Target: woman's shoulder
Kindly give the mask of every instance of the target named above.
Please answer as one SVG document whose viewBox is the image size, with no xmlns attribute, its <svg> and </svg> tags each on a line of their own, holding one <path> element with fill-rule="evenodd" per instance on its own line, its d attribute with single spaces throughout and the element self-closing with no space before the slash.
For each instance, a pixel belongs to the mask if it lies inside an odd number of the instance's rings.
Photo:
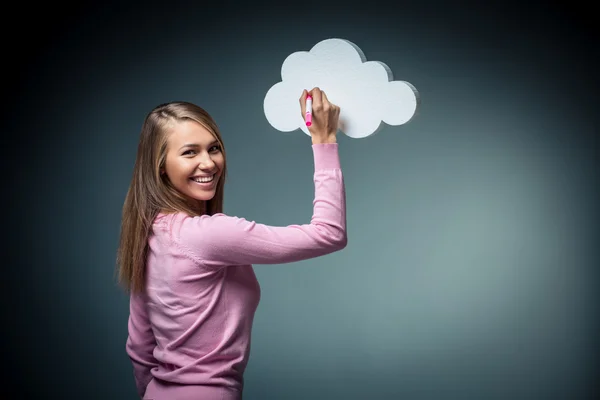
<svg viewBox="0 0 600 400">
<path fill-rule="evenodd" d="M 176 226 L 180 227 L 184 225 L 192 224 L 193 225 L 205 223 L 211 223 L 224 218 L 232 218 L 224 213 L 217 213 L 210 215 L 206 214 L 202 215 L 191 215 L 181 211 L 179 212 L 159 212 L 153 223 L 155 225 L 169 227 L 171 228 Z"/>
<path fill-rule="evenodd" d="M 175 219 L 180 220 L 194 218 L 199 219 L 216 217 L 223 216 L 228 216 L 223 213 L 216 213 L 211 215 L 207 214 L 199 215 L 191 215 L 187 213 L 182 211 L 170 212 L 161 211 L 156 215 L 155 221 L 158 221 L 168 219 Z"/>
<path fill-rule="evenodd" d="M 160 213 L 156 218 L 154 224 L 154 230 L 157 234 L 159 231 L 170 237 L 170 239 L 180 244 L 188 244 L 189 241 L 195 242 L 199 238 L 208 235 L 212 237 L 219 237 L 224 233 L 230 234 L 232 224 L 236 224 L 239 218 L 230 216 L 224 213 L 217 213 L 210 215 L 190 215 L 184 212 L 171 212 L 169 213 Z"/>
</svg>

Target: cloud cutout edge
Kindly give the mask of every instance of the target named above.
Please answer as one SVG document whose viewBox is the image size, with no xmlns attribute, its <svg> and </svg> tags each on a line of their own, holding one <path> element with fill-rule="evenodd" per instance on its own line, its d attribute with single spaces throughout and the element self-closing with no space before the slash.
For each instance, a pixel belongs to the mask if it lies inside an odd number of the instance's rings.
<svg viewBox="0 0 600 400">
<path fill-rule="evenodd" d="M 275 129 L 286 133 L 299 129 L 310 135 L 300 111 L 299 98 L 303 90 L 318 87 L 325 91 L 330 101 L 341 107 L 339 130 L 348 136 L 354 138 L 363 138 L 378 132 L 384 124 L 391 125 L 401 125 L 410 121 L 416 113 L 419 101 L 419 94 L 415 86 L 406 81 L 394 81 L 391 69 L 382 61 L 367 61 L 365 55 L 357 45 L 345 39 L 333 39 L 322 40 L 309 50 L 291 53 L 283 62 L 281 72 L 282 80 L 273 85 L 266 93 L 263 106 L 266 118 Z"/>
</svg>

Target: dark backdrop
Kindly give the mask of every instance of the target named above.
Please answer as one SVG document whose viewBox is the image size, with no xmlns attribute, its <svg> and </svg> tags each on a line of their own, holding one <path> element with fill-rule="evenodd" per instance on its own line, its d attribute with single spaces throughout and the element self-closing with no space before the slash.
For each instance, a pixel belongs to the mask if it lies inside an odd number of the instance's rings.
<svg viewBox="0 0 600 400">
<path fill-rule="evenodd" d="M 251 359 L 247 369 L 245 399 L 590 399 L 597 358 L 598 172 L 596 43 L 592 36 L 591 11 L 571 1 L 567 7 L 505 2 L 470 5 L 439 1 L 385 4 L 341 2 L 210 2 L 129 4 L 105 3 L 100 6 L 12 3 L 3 14 L 4 58 L 3 111 L 6 237 L 2 284 L 2 390 L 8 399 L 136 399 L 130 364 L 123 349 L 127 334 L 128 298 L 115 286 L 114 265 L 122 204 L 132 172 L 139 130 L 145 114 L 158 103 L 181 99 L 196 102 L 213 114 L 222 129 L 230 160 L 225 202 L 226 212 L 260 222 L 279 225 L 309 222 L 312 209 L 312 157 L 309 138 L 300 131 L 282 134 L 269 126 L 261 106 L 267 90 L 278 81 L 284 58 L 330 37 L 343 38 L 358 44 L 368 59 L 387 63 L 397 80 L 407 80 L 419 90 L 422 102 L 415 118 L 405 126 L 387 127 L 367 139 L 338 138 L 347 188 L 349 246 L 341 252 L 296 264 L 255 267 L 264 294 L 255 319 Z"/>
</svg>

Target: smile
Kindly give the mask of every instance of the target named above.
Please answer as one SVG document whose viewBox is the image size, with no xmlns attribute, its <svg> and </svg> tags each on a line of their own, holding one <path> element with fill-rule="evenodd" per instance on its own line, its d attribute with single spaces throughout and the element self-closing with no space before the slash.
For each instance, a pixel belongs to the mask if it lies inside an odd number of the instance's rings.
<svg viewBox="0 0 600 400">
<path fill-rule="evenodd" d="M 206 177 L 195 177 L 189 178 L 192 180 L 198 183 L 209 183 L 213 181 L 215 176 L 213 173 L 213 175 Z"/>
</svg>

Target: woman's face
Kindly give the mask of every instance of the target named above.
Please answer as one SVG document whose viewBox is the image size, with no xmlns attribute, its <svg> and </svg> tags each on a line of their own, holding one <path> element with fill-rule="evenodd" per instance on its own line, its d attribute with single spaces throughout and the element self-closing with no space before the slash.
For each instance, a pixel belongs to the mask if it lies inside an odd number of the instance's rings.
<svg viewBox="0 0 600 400">
<path fill-rule="evenodd" d="M 195 121 L 189 121 L 175 122 L 167 139 L 167 151 L 165 165 L 163 173 L 165 173 L 174 187 L 185 196 L 190 199 L 205 201 L 210 200 L 214 197 L 218 183 L 224 167 L 224 159 L 220 144 L 211 132 Z"/>
</svg>

